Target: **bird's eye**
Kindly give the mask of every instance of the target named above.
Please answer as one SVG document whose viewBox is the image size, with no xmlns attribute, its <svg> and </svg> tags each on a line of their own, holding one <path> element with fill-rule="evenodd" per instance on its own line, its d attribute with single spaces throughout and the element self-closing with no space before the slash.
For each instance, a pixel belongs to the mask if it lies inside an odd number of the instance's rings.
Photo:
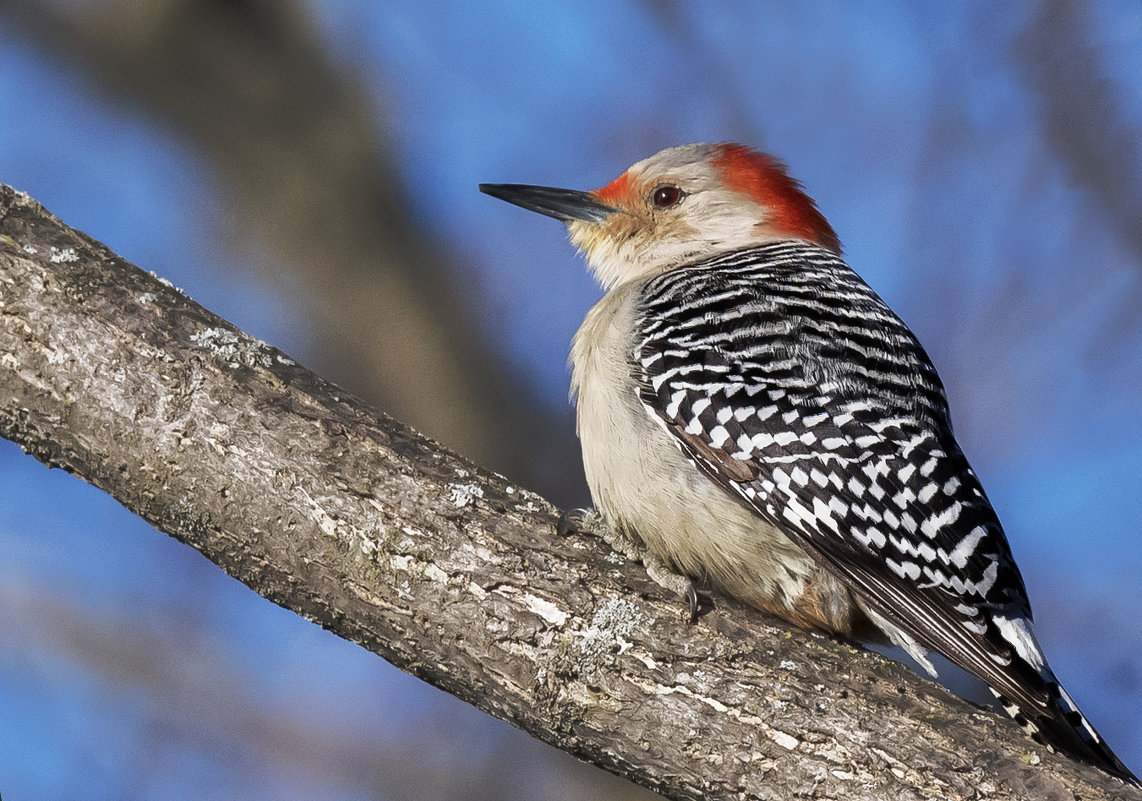
<svg viewBox="0 0 1142 801">
<path fill-rule="evenodd" d="M 683 198 L 685 194 L 679 187 L 674 185 L 665 184 L 657 187 L 653 190 L 651 197 L 651 201 L 654 207 L 660 209 L 665 209 L 670 208 L 678 204 Z"/>
</svg>

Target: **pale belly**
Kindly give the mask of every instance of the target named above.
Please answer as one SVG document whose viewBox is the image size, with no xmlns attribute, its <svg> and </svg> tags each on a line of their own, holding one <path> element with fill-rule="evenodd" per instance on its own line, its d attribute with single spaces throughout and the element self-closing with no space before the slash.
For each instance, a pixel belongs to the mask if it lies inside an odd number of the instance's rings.
<svg viewBox="0 0 1142 801">
<path fill-rule="evenodd" d="M 587 478 L 596 507 L 609 523 L 640 539 L 652 554 L 695 581 L 808 627 L 849 634 L 855 609 L 852 596 L 801 548 L 701 472 L 639 399 L 629 363 L 631 321 L 638 286 L 613 290 L 592 309 L 576 337 L 572 355 L 578 411 L 578 427 Z"/>
</svg>

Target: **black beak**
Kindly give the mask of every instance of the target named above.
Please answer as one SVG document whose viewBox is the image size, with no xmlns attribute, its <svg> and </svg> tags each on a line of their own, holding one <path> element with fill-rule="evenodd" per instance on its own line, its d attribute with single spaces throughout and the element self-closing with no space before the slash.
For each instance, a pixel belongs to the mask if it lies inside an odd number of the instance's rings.
<svg viewBox="0 0 1142 801">
<path fill-rule="evenodd" d="M 590 193 L 573 190 L 539 186 L 511 184 L 479 184 L 479 191 L 529 210 L 566 222 L 577 220 L 592 222 L 600 222 L 616 210 L 600 202 Z"/>
</svg>

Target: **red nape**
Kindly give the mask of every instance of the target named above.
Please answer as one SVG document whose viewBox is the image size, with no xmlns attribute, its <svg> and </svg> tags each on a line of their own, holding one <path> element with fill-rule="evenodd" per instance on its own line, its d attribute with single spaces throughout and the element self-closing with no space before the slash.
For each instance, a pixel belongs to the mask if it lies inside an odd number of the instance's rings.
<svg viewBox="0 0 1142 801">
<path fill-rule="evenodd" d="M 789 176 L 783 163 L 773 157 L 736 144 L 722 144 L 712 164 L 722 172 L 728 186 L 749 196 L 771 211 L 772 217 L 768 222 L 769 226 L 783 233 L 812 242 L 839 254 L 841 250 L 839 239 L 812 199 L 805 194 L 800 183 Z"/>
</svg>

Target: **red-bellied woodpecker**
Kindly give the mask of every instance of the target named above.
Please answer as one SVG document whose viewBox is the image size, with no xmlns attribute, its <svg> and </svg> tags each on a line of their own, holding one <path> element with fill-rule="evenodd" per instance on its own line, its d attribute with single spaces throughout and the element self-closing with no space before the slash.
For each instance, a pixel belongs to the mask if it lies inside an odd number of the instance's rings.
<svg viewBox="0 0 1142 801">
<path fill-rule="evenodd" d="M 1034 634 L 1024 585 L 997 517 L 953 435 L 944 387 L 914 334 L 841 259 L 838 236 L 777 160 L 741 146 L 698 144 L 668 149 L 634 165 L 604 188 L 590 192 L 521 185 L 480 185 L 483 192 L 564 222 L 607 293 L 588 313 L 572 346 L 573 382 L 586 475 L 596 507 L 610 526 L 638 538 L 650 554 L 680 573 L 806 628 L 850 637 L 869 622 L 935 675 L 926 653 L 934 650 L 986 682 L 1008 711 L 1042 742 L 1134 783 L 1139 783 L 1086 720 L 1052 673 Z"/>
</svg>

